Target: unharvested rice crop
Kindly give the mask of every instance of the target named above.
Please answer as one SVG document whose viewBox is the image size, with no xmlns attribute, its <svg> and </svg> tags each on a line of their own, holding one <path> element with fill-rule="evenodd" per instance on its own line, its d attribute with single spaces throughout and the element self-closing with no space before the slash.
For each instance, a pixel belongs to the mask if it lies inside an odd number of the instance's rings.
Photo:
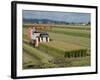
<svg viewBox="0 0 100 80">
<path fill-rule="evenodd" d="M 69 29 L 57 28 L 53 28 L 51 31 L 52 32 L 64 34 L 73 36 L 77 36 L 89 38 L 90 36 L 90 31 L 83 30 L 79 30 L 75 29 L 77 30 Z M 51 30 L 47 30 L 49 31 Z"/>
<path fill-rule="evenodd" d="M 70 43 L 82 46 L 88 48 L 90 48 L 90 38 L 80 37 L 72 36 L 58 33 L 49 32 L 49 34 L 50 38 L 54 40 L 59 41 Z"/>
<path fill-rule="evenodd" d="M 61 28 L 65 29 L 69 29 L 82 30 L 91 30 L 91 29 L 90 25 L 50 25 L 53 27 Z"/>
<path fill-rule="evenodd" d="M 61 56 L 64 57 L 82 57 L 87 55 L 87 49 L 81 46 L 72 44 L 70 43 L 60 42 L 62 41 L 58 42 L 60 41 L 52 41 L 52 42 L 40 44 L 42 45 L 39 47 L 43 49 L 44 47 L 46 51 L 47 50 L 48 53 L 55 54 L 55 55 L 58 54 L 61 58 Z"/>
</svg>

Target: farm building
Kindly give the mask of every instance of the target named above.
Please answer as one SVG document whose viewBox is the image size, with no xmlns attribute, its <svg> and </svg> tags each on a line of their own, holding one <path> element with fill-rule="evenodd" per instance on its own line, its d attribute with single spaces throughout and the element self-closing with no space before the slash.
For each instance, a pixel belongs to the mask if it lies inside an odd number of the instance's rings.
<svg viewBox="0 0 100 80">
<path fill-rule="evenodd" d="M 30 42 L 34 44 L 36 48 L 37 46 L 38 48 L 39 43 L 45 42 L 49 42 L 49 36 L 47 32 L 40 32 L 35 29 L 35 27 L 27 29 L 29 30 L 29 34 L 28 35 L 30 38 Z"/>
</svg>

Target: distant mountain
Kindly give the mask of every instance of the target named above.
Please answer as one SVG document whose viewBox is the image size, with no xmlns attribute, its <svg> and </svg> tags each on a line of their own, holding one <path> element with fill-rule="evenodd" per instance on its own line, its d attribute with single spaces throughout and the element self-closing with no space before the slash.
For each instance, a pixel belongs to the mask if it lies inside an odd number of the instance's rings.
<svg viewBox="0 0 100 80">
<path fill-rule="evenodd" d="M 46 24 L 51 24 L 49 23 L 56 24 L 68 24 L 68 22 L 61 21 L 57 21 L 46 19 L 27 19 L 23 18 L 23 23 L 26 24 L 41 23 Z"/>
</svg>

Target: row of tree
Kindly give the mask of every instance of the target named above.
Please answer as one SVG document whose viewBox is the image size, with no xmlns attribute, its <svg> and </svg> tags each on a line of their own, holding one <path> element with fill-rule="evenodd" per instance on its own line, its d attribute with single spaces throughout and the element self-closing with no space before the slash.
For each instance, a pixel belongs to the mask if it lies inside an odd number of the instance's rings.
<svg viewBox="0 0 100 80">
<path fill-rule="evenodd" d="M 88 25 L 92 24 L 89 22 L 85 23 L 79 22 L 75 23 L 77 22 L 71 22 L 59 21 L 52 20 L 46 19 L 23 19 L 23 23 L 29 24 L 27 23 L 31 24 L 35 23 L 40 24 L 71 24 L 75 25 L 76 24 Z"/>
</svg>

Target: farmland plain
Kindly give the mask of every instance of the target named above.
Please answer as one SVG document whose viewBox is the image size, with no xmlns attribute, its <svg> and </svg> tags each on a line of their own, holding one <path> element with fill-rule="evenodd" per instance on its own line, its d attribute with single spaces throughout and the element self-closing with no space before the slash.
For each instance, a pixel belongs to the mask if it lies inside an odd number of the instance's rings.
<svg viewBox="0 0 100 80">
<path fill-rule="evenodd" d="M 48 33 L 49 34 L 50 42 L 44 43 L 40 43 L 38 48 L 35 48 L 31 45 L 27 43 L 29 41 L 27 33 L 28 26 L 29 27 L 32 25 L 23 25 L 23 35 L 22 33 L 23 37 L 23 69 L 28 69 L 33 68 L 31 69 L 42 68 L 51 68 L 68 67 L 73 67 L 86 66 L 90 66 L 91 60 L 90 62 L 91 58 L 90 49 L 90 44 L 91 40 L 90 42 L 91 37 L 90 33 L 91 31 L 89 30 L 91 30 L 89 25 L 87 26 L 82 26 L 80 25 L 81 26 L 69 25 L 63 25 L 65 26 L 61 25 L 60 26 L 58 25 L 54 25 L 50 26 L 53 28 L 47 30 L 43 29 L 45 30 L 38 30 L 40 31 L 44 31 Z"/>
</svg>

